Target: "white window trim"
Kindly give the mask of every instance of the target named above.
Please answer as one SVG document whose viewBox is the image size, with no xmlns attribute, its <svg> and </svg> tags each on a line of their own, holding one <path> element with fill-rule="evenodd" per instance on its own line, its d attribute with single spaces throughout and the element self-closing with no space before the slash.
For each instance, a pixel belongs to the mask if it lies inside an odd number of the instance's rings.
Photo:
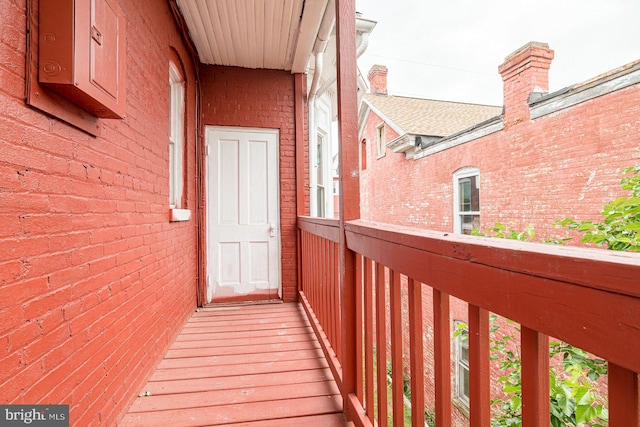
<svg viewBox="0 0 640 427">
<path fill-rule="evenodd" d="M 454 221 L 453 233 L 462 234 L 461 225 L 461 216 L 459 206 L 459 180 L 468 177 L 477 176 L 477 185 L 480 190 L 480 171 L 478 167 L 464 167 L 453 173 L 453 199 Z M 465 214 L 474 215 L 481 215 L 481 210 L 473 211 L 465 212 Z"/>
<path fill-rule="evenodd" d="M 376 158 L 378 159 L 384 157 L 386 153 L 386 127 L 384 121 L 376 127 L 376 151 L 377 149 Z"/>
<path fill-rule="evenodd" d="M 461 346 L 463 342 L 462 337 L 463 333 L 459 325 L 465 325 L 464 331 L 468 331 L 466 327 L 466 323 L 461 321 L 454 321 L 454 330 L 459 332 L 454 339 L 454 352 L 455 378 L 454 383 L 455 387 L 454 392 L 454 404 L 468 414 L 469 408 L 469 396 L 464 394 L 462 388 L 462 384 L 459 382 L 461 365 L 466 365 L 467 372 L 469 369 L 469 362 L 464 363 L 461 359 Z M 467 345 L 468 343 L 468 332 L 467 333 Z"/>
<path fill-rule="evenodd" d="M 183 159 L 185 107 L 185 86 L 184 79 L 175 64 L 170 61 L 169 68 L 170 98 L 170 123 L 169 146 L 170 153 L 169 168 L 169 205 L 172 210 L 176 210 L 175 215 L 173 211 L 171 215 L 172 220 L 178 221 L 188 219 L 190 215 L 187 215 L 183 212 L 177 212 L 182 209 L 183 183 Z"/>
</svg>

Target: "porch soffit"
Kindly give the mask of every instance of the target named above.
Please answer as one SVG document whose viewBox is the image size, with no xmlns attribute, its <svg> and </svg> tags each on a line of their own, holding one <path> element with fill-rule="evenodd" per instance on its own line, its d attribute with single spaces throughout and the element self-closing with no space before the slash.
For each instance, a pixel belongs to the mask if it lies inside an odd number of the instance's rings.
<svg viewBox="0 0 640 427">
<path fill-rule="evenodd" d="M 202 63 L 258 69 L 271 69 L 286 70 L 295 73 L 304 72 L 313 47 L 328 0 L 176 0 Z"/>
</svg>

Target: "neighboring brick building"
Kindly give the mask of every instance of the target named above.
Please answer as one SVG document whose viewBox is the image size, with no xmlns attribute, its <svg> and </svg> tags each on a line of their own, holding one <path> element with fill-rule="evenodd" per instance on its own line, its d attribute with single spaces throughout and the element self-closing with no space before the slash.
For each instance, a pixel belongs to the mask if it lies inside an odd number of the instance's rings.
<svg viewBox="0 0 640 427">
<path fill-rule="evenodd" d="M 504 109 L 391 96 L 386 93 L 386 67 L 374 66 L 369 75 L 373 93 L 365 95 L 360 114 L 361 168 L 361 210 L 363 219 L 441 231 L 470 233 L 472 228 L 489 229 L 496 221 L 520 231 L 532 223 L 539 238 L 569 234 L 553 227 L 554 221 L 568 217 L 584 220 L 598 219 L 603 204 L 622 195 L 619 186 L 622 169 L 640 163 L 640 60 L 582 83 L 548 94 L 548 70 L 554 54 L 545 43 L 529 43 L 508 56 L 499 69 L 504 81 Z M 426 325 L 425 359 L 427 402 L 433 408 L 432 383 L 433 355 L 428 352 L 432 349 L 433 327 Z M 452 377 L 462 379 L 456 371 L 464 362 L 459 342 L 452 338 Z M 452 320 L 466 322 L 466 305 L 454 300 L 451 305 Z M 461 412 L 455 412 L 456 423 L 465 424 L 463 394 L 457 389 L 459 382 L 453 388 Z M 432 319 L 432 305 L 425 306 L 424 319 Z M 575 237 L 569 244 L 581 244 Z M 432 301 L 430 294 L 425 296 L 425 301 Z M 459 125 L 460 117 L 468 121 Z M 479 110 L 486 116 L 474 115 Z"/>
<path fill-rule="evenodd" d="M 504 113 L 490 108 L 486 117 L 473 117 L 462 109 L 466 104 L 421 100 L 438 106 L 450 105 L 471 121 L 448 134 L 436 133 L 435 138 L 423 138 L 421 147 L 415 147 L 415 132 L 395 119 L 390 104 L 407 98 L 372 94 L 367 94 L 361 108 L 360 139 L 366 148 L 361 157 L 365 164 L 361 166 L 362 216 L 366 219 L 451 232 L 455 231 L 454 174 L 470 167 L 480 171 L 480 228 L 485 229 L 499 222 L 521 229 L 532 223 L 540 237 L 557 233 L 553 226 L 555 220 L 571 216 L 581 219 L 598 219 L 601 206 L 619 195 L 620 170 L 637 163 L 640 158 L 639 79 L 640 63 L 636 62 L 588 81 L 548 94 L 548 69 L 554 53 L 543 44 L 529 44 L 508 57 L 500 69 L 504 82 Z M 451 115 L 424 111 L 422 125 L 442 128 L 450 124 Z M 384 124 L 386 150 L 379 155 L 376 150 L 379 129 Z M 411 117 L 405 121 L 419 122 L 421 118 Z"/>
</svg>

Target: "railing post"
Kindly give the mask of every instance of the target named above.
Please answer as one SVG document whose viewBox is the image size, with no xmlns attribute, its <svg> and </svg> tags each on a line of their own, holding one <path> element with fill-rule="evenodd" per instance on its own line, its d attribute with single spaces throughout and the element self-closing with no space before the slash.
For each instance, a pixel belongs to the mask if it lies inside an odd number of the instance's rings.
<svg viewBox="0 0 640 427">
<path fill-rule="evenodd" d="M 355 0 L 335 0 L 336 17 L 337 85 L 339 156 L 339 173 L 340 195 L 339 203 L 340 215 L 339 219 L 340 229 L 340 290 L 342 357 L 342 394 L 345 412 L 349 420 L 357 417 L 356 410 L 350 403 L 350 394 L 355 396 L 356 388 L 356 311 L 357 300 L 355 293 L 356 269 L 356 255 L 347 246 L 345 230 L 345 222 L 360 218 L 359 179 L 359 165 L 357 137 L 358 122 L 357 99 L 356 33 Z"/>
<path fill-rule="evenodd" d="M 490 427 L 490 360 L 489 337 L 489 311 L 469 303 L 468 307 L 469 325 L 469 360 L 470 376 L 469 380 L 470 384 L 470 425 L 473 427 Z"/>
<path fill-rule="evenodd" d="M 449 295 L 433 288 L 434 343 L 434 371 L 436 415 L 436 425 L 444 427 L 450 427 L 452 422 L 451 413 L 451 367 L 450 332 L 451 334 L 450 321 Z"/>
<path fill-rule="evenodd" d="M 549 427 L 550 423 L 549 374 L 549 340 L 548 336 L 531 329 L 521 326 L 522 363 L 521 379 L 522 387 L 522 426 L 527 427 Z"/>
<path fill-rule="evenodd" d="M 609 425 L 616 427 L 636 427 L 640 426 L 640 418 L 639 409 L 640 401 L 638 391 L 638 374 L 613 363 L 608 363 L 608 383 L 609 405 Z"/>
</svg>

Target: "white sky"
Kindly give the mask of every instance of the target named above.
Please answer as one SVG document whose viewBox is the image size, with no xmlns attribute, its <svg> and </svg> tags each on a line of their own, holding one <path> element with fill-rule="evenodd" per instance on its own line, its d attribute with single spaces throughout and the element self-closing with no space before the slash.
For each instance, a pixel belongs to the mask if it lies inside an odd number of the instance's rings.
<svg viewBox="0 0 640 427">
<path fill-rule="evenodd" d="M 368 49 L 357 62 L 365 78 L 374 63 L 388 66 L 388 89 L 390 94 L 453 101 L 502 105 L 502 81 L 497 69 L 507 55 L 530 41 L 546 42 L 556 53 L 550 69 L 549 82 L 551 92 L 584 81 L 625 64 L 640 59 L 640 0 L 356 0 L 356 10 L 366 18 L 378 22 L 370 37 Z"/>
</svg>

